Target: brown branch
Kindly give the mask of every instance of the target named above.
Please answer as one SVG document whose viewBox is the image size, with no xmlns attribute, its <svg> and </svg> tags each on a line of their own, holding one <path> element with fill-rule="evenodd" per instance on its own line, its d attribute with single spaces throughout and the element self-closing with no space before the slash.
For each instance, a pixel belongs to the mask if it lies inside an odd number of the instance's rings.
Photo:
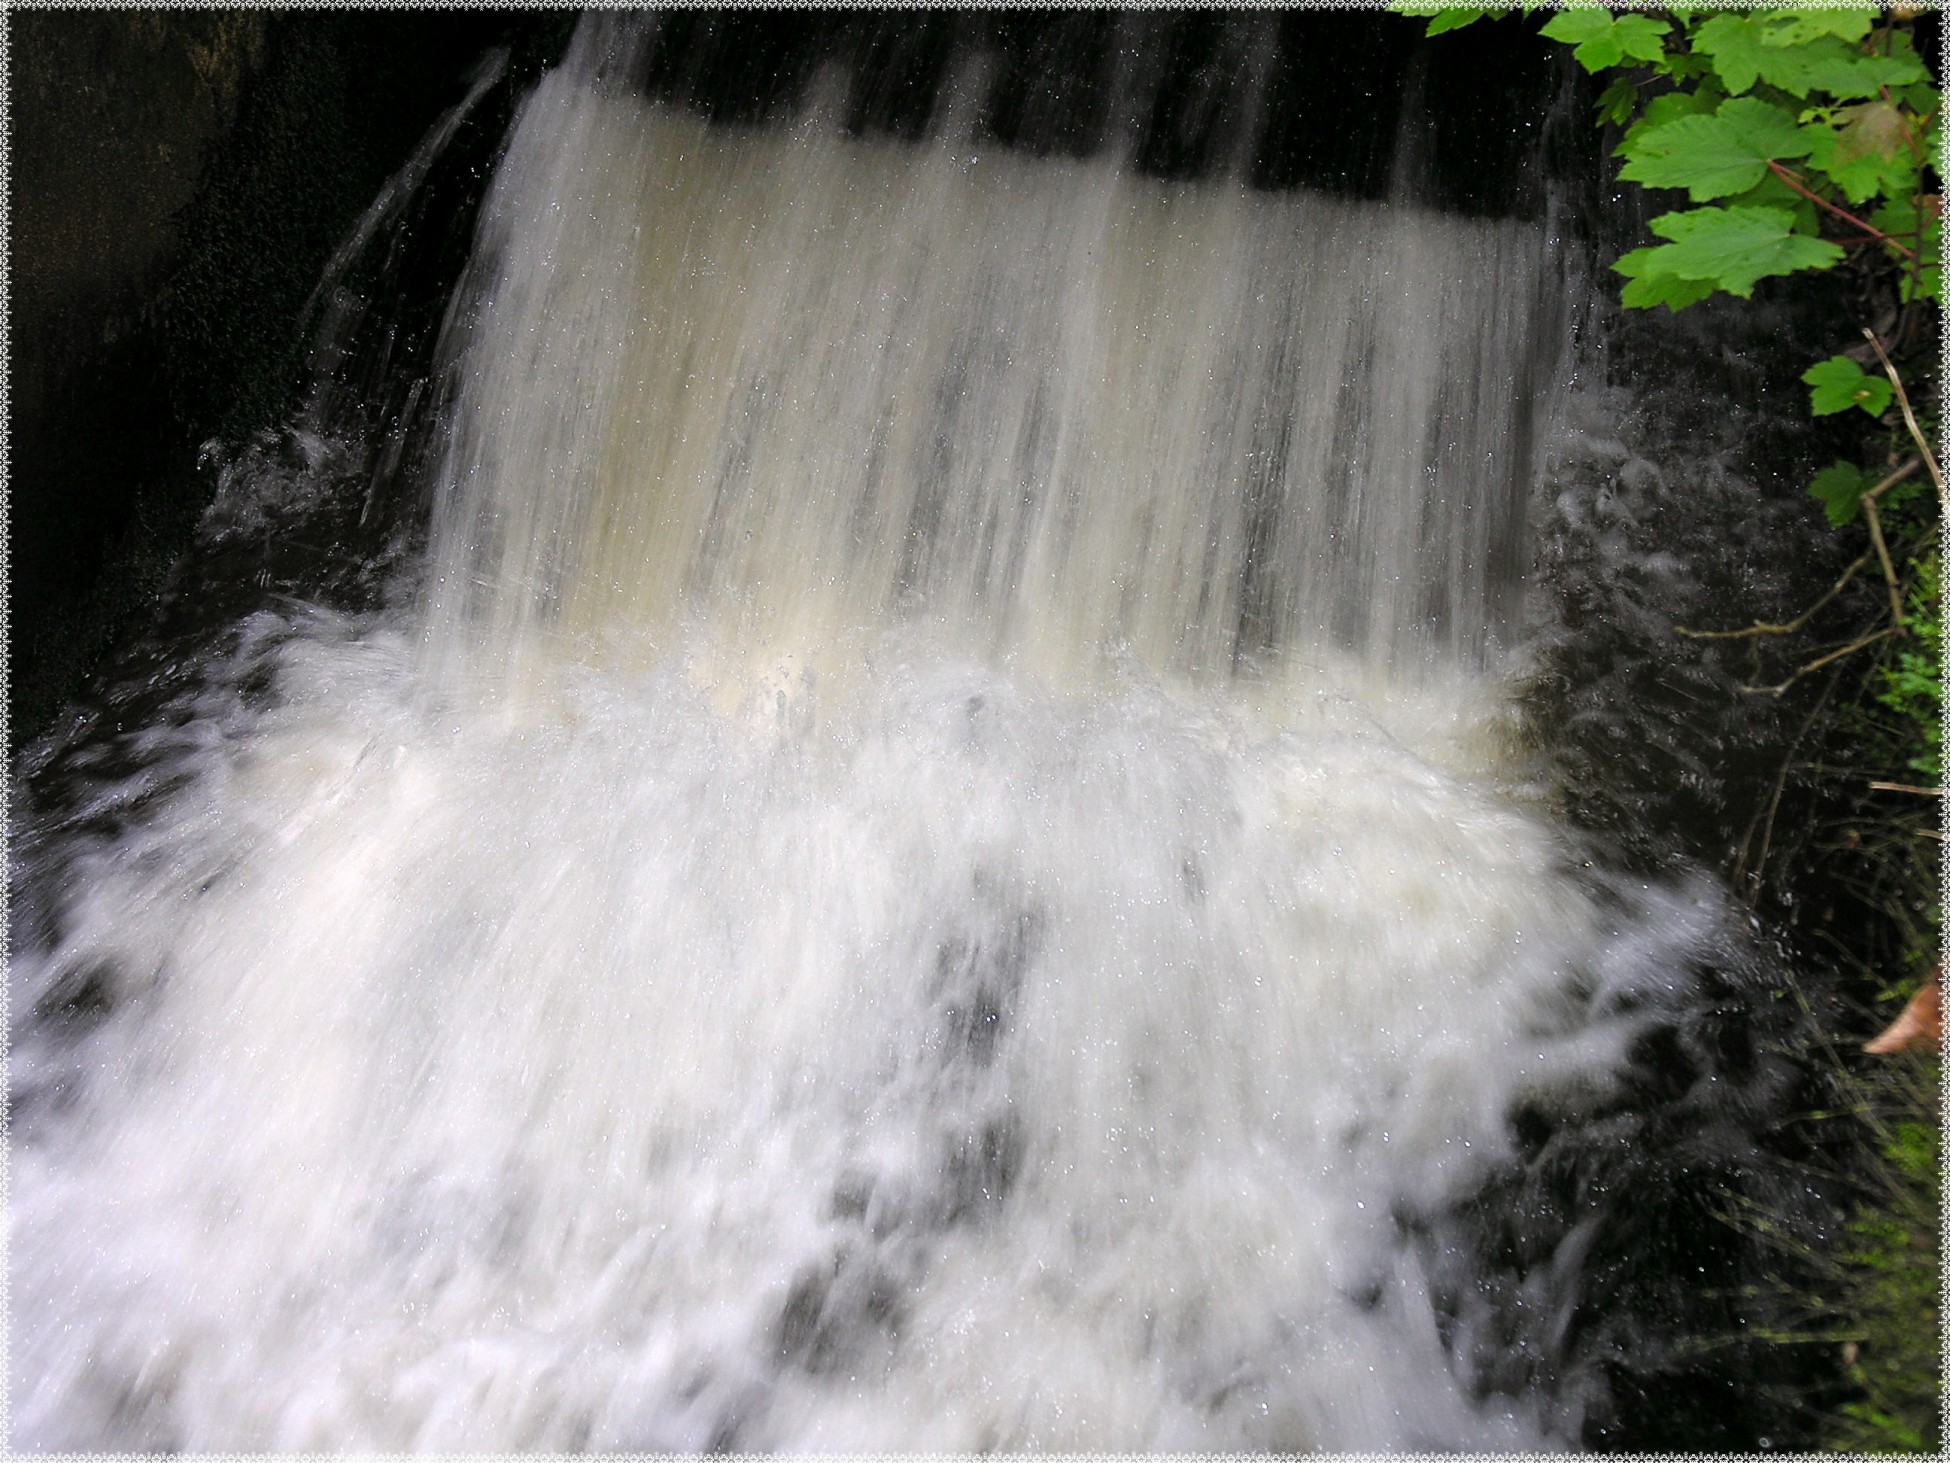
<svg viewBox="0 0 1950 1463">
<path fill-rule="evenodd" d="M 1920 458 L 1913 457 L 1906 460 L 1863 495 L 1865 500 L 1879 499 L 1890 489 L 1910 476 L 1923 463 Z"/>
<path fill-rule="evenodd" d="M 1794 619 L 1782 625 L 1757 621 L 1746 629 L 1726 631 L 1703 631 L 1675 625 L 1673 631 L 1681 637 L 1702 640 L 1741 639 L 1764 635 L 1789 634 L 1797 632 L 1822 608 L 1837 596 L 1873 556 L 1865 554 L 1852 563 L 1835 583 L 1816 601 Z"/>
<path fill-rule="evenodd" d="M 1899 792 L 1929 797 L 1942 798 L 1942 790 L 1938 788 L 1928 788 L 1919 786 L 1883 781 L 1871 781 L 1868 785 L 1871 790 Z"/>
<path fill-rule="evenodd" d="M 1891 626 L 1868 635 L 1800 667 L 1783 682 L 1772 686 L 1754 686 L 1743 684 L 1738 688 L 1746 694 L 1766 694 L 1779 698 L 1801 678 L 1832 663 L 1899 632 L 1900 626 Z"/>
<path fill-rule="evenodd" d="M 1938 491 L 1941 509 L 1950 510 L 1950 496 L 1946 496 L 1944 480 L 1939 466 L 1918 426 L 1905 388 L 1900 376 L 1873 330 L 1865 327 L 1863 333 L 1869 341 L 1892 384 L 1907 429 L 1923 460 Z"/>
<path fill-rule="evenodd" d="M 1703 631 L 1675 625 L 1673 632 L 1681 637 L 1704 640 L 1742 639 L 1763 635 L 1789 634 L 1797 632 L 1822 608 L 1835 598 L 1850 581 L 1869 561 L 1872 555 L 1865 554 L 1852 563 L 1826 592 L 1796 618 L 1784 624 L 1757 621 L 1746 629 L 1727 631 Z M 1861 496 L 1860 502 L 1873 513 L 1873 504 L 1897 484 L 1909 477 L 1922 464 L 1921 459 L 1912 456 Z M 1884 571 L 1894 578 L 1885 547 L 1882 552 Z M 1880 543 L 1879 522 L 1876 520 L 1877 538 Z"/>
<path fill-rule="evenodd" d="M 1776 161 L 1770 160 L 1767 165 L 1782 182 L 1822 208 L 1855 226 L 1870 238 L 1881 241 L 1904 255 L 1915 258 L 1914 251 L 1897 242 L 1895 238 L 1812 191 L 1802 184 L 1796 176 Z"/>
<path fill-rule="evenodd" d="M 1873 498 L 1865 493 L 1860 500 L 1862 510 L 1868 521 L 1873 545 L 1883 571 L 1890 599 L 1893 630 L 1900 635 L 1906 628 L 1901 589 L 1882 532 L 1877 507 Z"/>
</svg>

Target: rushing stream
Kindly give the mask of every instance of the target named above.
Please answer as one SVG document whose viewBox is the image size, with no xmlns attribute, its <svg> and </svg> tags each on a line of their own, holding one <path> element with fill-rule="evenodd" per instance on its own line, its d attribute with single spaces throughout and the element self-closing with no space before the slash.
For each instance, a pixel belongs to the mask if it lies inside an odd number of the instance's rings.
<svg viewBox="0 0 1950 1463">
<path fill-rule="evenodd" d="M 1657 1317 L 1589 1319 L 1585 1259 L 1631 1188 L 1530 1215 L 1520 1264 L 1473 1218 L 1554 1132 L 1603 1115 L 1628 1143 L 1634 1051 L 1697 996 L 1698 971 L 1749 959 L 1711 882 L 1612 875 L 1560 821 L 1517 701 L 1541 631 L 1529 536 L 1569 434 L 1568 255 L 1547 225 L 1137 173 L 1118 156 L 1035 157 L 982 143 L 957 109 L 982 73 L 959 75 L 922 142 L 847 133 L 822 85 L 787 126 L 720 128 L 629 84 L 651 31 L 590 23 L 518 113 L 444 330 L 425 461 L 432 520 L 368 564 L 365 603 L 267 594 L 210 641 L 191 674 L 132 697 L 100 760 L 28 778 L 16 812 L 11 1297 L 13 1443 L 30 1448 L 1543 1448 L 1578 1443 L 1621 1347 L 1662 1345 Z M 210 554 L 335 493 L 348 519 L 374 508 L 365 447 L 314 421 L 286 454 L 238 452 L 205 532 Z M 425 158 L 376 207 L 346 257 L 381 236 Z"/>
</svg>

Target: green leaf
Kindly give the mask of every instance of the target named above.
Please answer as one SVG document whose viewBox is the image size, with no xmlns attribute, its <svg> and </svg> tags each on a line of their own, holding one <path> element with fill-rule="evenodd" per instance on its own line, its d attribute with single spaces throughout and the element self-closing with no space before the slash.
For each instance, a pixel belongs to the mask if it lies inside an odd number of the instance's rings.
<svg viewBox="0 0 1950 1463">
<path fill-rule="evenodd" d="M 1765 50 L 1762 54 L 1761 79 L 1797 97 L 1820 91 L 1841 99 L 1875 98 L 1884 86 L 1898 87 L 1922 80 L 1928 74 L 1915 54 L 1898 52 L 1888 56 L 1868 55 L 1843 41 L 1827 38 L 1798 47 Z"/>
<path fill-rule="evenodd" d="M 1693 51 L 1710 57 L 1718 74 L 1731 94 L 1738 95 L 1750 90 L 1759 78 L 1765 35 L 1762 25 L 1749 17 L 1723 14 L 1712 17 L 1699 26 L 1692 38 Z"/>
<path fill-rule="evenodd" d="M 1710 58 L 1696 53 L 1669 53 L 1663 63 L 1653 63 L 1653 69 L 1660 74 L 1669 77 L 1677 84 L 1702 84 L 1711 81 L 1718 92 L 1724 95 L 1725 89 L 1719 84 Z"/>
<path fill-rule="evenodd" d="M 1905 305 L 1915 299 L 1941 301 L 1941 269 L 1938 263 L 1927 263 L 1918 268 L 1913 282 L 1909 272 L 1905 271 L 1899 278 L 1899 297 Z"/>
<path fill-rule="evenodd" d="M 1770 170 L 1754 188 L 1724 200 L 1726 206 L 1756 206 L 1785 209 L 1793 215 L 1795 232 L 1810 235 L 1819 235 L 1821 231 L 1821 216 L 1815 204 L 1808 198 L 1792 189 Z"/>
<path fill-rule="evenodd" d="M 1461 28 L 1483 18 L 1500 12 L 1484 9 L 1451 9 L 1435 16 L 1429 20 L 1425 34 L 1431 37 Z"/>
<path fill-rule="evenodd" d="M 1600 122 L 1623 124 L 1631 115 L 1637 101 L 1637 87 L 1629 77 L 1619 77 L 1612 82 L 1601 95 L 1595 107 Z"/>
<path fill-rule="evenodd" d="M 1650 309 L 1662 304 L 1676 312 L 1713 294 L 1715 288 L 1712 284 L 1680 279 L 1675 276 L 1654 274 L 1629 281 L 1621 291 L 1621 303 L 1629 308 Z"/>
<path fill-rule="evenodd" d="M 1885 377 L 1867 375 L 1857 362 L 1847 356 L 1837 355 L 1808 369 L 1800 379 L 1811 387 L 1811 405 L 1814 416 L 1832 415 L 1857 406 L 1873 417 L 1879 417 L 1888 406 L 1893 394 L 1892 386 Z"/>
<path fill-rule="evenodd" d="M 1711 114 L 1725 98 L 1724 92 L 1716 83 L 1709 81 L 1694 89 L 1676 89 L 1662 93 L 1651 100 L 1641 115 L 1624 134 L 1613 151 L 1612 156 L 1624 156 L 1637 147 L 1646 134 L 1683 117 Z"/>
<path fill-rule="evenodd" d="M 1716 288 L 1712 283 L 1685 279 L 1665 271 L 1661 256 L 1672 246 L 1655 246 L 1631 251 L 1612 265 L 1613 270 L 1629 279 L 1621 294 L 1621 302 L 1629 308 L 1654 308 L 1662 303 L 1675 312 L 1709 296 Z"/>
<path fill-rule="evenodd" d="M 1398 0 L 1387 7 L 1393 13 L 1410 18 L 1428 18 L 1425 35 L 1434 36 L 1468 25 L 1480 19 L 1501 16 L 1511 10 L 1511 6 L 1470 7 L 1431 3 L 1407 3 L 1403 0 Z"/>
<path fill-rule="evenodd" d="M 1926 82 L 1891 89 L 1893 98 L 1912 112 L 1919 115 L 1929 114 L 1938 107 L 1941 99 L 1936 89 Z"/>
<path fill-rule="evenodd" d="M 1645 133 L 1685 117 L 1711 113 L 1718 105 L 1722 97 L 1717 88 L 1704 88 L 1697 90 L 1675 90 L 1662 93 L 1650 102 L 1641 116 L 1614 151 L 1615 156 L 1625 155 Z"/>
<path fill-rule="evenodd" d="M 1918 212 L 1915 196 L 1900 196 L 1884 204 L 1869 216 L 1869 220 L 1878 230 L 1897 238 L 1912 241 L 1918 230 Z"/>
<path fill-rule="evenodd" d="M 1632 14 L 1616 17 L 1599 7 L 1561 10 L 1541 28 L 1544 36 L 1574 46 L 1573 56 L 1586 71 L 1595 72 L 1621 64 L 1626 58 L 1647 62 L 1662 62 L 1665 58 L 1663 36 L 1671 30 L 1669 22 Z"/>
<path fill-rule="evenodd" d="M 1671 31 L 1670 23 L 1634 13 L 1616 18 L 1612 34 L 1612 43 L 1617 45 L 1624 57 L 1648 63 L 1658 63 L 1665 58 L 1665 45 L 1663 37 Z"/>
<path fill-rule="evenodd" d="M 1912 121 L 1899 109 L 1885 101 L 1841 109 L 1836 115 L 1845 120 L 1835 148 L 1834 162 L 1843 165 L 1864 157 L 1883 157 L 1900 152 L 1907 153 L 1913 134 Z"/>
<path fill-rule="evenodd" d="M 1807 130 L 1810 164 L 1828 174 L 1851 203 L 1860 203 L 1884 194 L 1899 196 L 1913 191 L 1919 169 L 1910 147 L 1913 134 L 1911 121 L 1897 108 L 1881 101 L 1837 109 L 1834 115 L 1840 126 L 1811 125 Z"/>
<path fill-rule="evenodd" d="M 1864 4 L 1853 8 L 1829 8 L 1817 10 L 1784 9 L 1771 11 L 1758 17 L 1767 27 L 1765 43 L 1776 47 L 1802 44 L 1823 36 L 1832 36 L 1848 42 L 1860 43 L 1871 32 L 1880 7 L 1875 4 Z"/>
<path fill-rule="evenodd" d="M 1656 187 L 1686 188 L 1695 203 L 1753 189 L 1767 174 L 1769 161 L 1806 156 L 1811 143 L 1791 114 L 1781 107 L 1748 96 L 1725 101 L 1713 114 L 1689 116 L 1645 131 L 1635 130 L 1620 178 Z"/>
<path fill-rule="evenodd" d="M 1577 9 L 1561 11 L 1541 28 L 1541 33 L 1552 39 L 1574 45 L 1608 35 L 1614 22 L 1612 15 L 1602 8 L 1585 7 Z"/>
<path fill-rule="evenodd" d="M 1710 207 L 1663 215 L 1650 221 L 1651 231 L 1674 242 L 1670 248 L 1656 250 L 1659 272 L 1706 282 L 1746 299 L 1760 278 L 1831 267 L 1843 258 L 1843 250 L 1831 243 L 1796 231 L 1794 214 L 1785 209 L 1745 205 L 1724 208 Z"/>
<path fill-rule="evenodd" d="M 1816 475 L 1807 492 L 1822 503 L 1830 526 L 1839 528 L 1853 521 L 1859 514 L 1861 495 L 1873 485 L 1872 479 L 1857 467 L 1844 461 L 1838 461 Z"/>
<path fill-rule="evenodd" d="M 1912 284 L 1911 271 L 1907 266 L 1900 277 L 1900 292 L 1903 302 L 1907 303 L 1913 298 L 1941 300 L 1941 248 L 1942 212 L 1932 199 L 1932 205 L 1922 213 L 1920 232 L 1911 238 L 1917 258 L 1915 267 L 1916 279 Z M 1908 205 L 1915 219 L 1915 203 L 1912 199 Z M 1910 261 L 1900 260 L 1906 267 Z"/>
<path fill-rule="evenodd" d="M 1776 38 L 1787 33 L 1782 26 L 1746 16 L 1722 14 L 1703 22 L 1693 36 L 1694 51 L 1708 55 L 1731 94 L 1742 94 L 1761 81 L 1798 97 L 1819 90 L 1844 99 L 1875 97 L 1883 86 L 1899 87 L 1923 80 L 1928 74 L 1912 51 L 1897 46 L 1889 56 L 1869 55 L 1837 36 L 1819 34 L 1792 44 Z"/>
</svg>

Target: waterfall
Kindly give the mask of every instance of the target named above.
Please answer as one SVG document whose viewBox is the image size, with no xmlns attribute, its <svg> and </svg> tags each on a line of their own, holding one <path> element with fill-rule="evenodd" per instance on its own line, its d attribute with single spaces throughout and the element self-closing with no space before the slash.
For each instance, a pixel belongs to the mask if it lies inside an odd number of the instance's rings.
<svg viewBox="0 0 1950 1463">
<path fill-rule="evenodd" d="M 1134 176 L 1111 159 L 1035 160 L 987 149 L 946 127 L 925 146 L 847 139 L 815 109 L 796 130 L 730 131 L 584 81 L 563 70 L 532 101 L 489 200 L 436 531 L 433 638 L 459 650 L 636 628 L 652 647 L 691 613 L 750 643 L 827 642 L 841 629 L 923 619 L 968 652 L 1010 654 L 1067 674 L 1080 658 L 1120 645 L 1160 672 L 1223 675 L 1248 660 L 1347 650 L 1388 666 L 1481 664 L 1503 625 L 1518 569 L 1550 288 L 1541 228 L 1300 194 L 1259 195 L 1225 179 L 1185 188 Z"/>
<path fill-rule="evenodd" d="M 1529 511 L 1543 480 L 1565 356 L 1561 268 L 1542 225 L 1139 172 L 1124 154 L 1038 158 L 985 143 L 949 106 L 919 143 L 848 134 L 822 88 L 788 125 L 721 127 L 637 90 L 640 33 L 591 23 L 519 112 L 442 335 L 426 549 L 363 609 L 275 599 L 238 619 L 163 706 L 22 823 L 13 997 L 12 1427 L 16 1447 L 184 1449 L 1532 1449 L 1575 1444 L 1604 1387 L 1572 1339 L 1602 1205 L 1546 1220 L 1513 1302 L 1459 1220 L 1535 1153 L 1526 1129 L 1619 1112 L 1636 1043 L 1732 945 L 1717 890 L 1611 876 L 1557 820 L 1519 731 Z M 354 514 L 371 509 L 370 475 L 348 474 Z M 1521 1334 L 1519 1374 L 1488 1356 Z"/>
</svg>

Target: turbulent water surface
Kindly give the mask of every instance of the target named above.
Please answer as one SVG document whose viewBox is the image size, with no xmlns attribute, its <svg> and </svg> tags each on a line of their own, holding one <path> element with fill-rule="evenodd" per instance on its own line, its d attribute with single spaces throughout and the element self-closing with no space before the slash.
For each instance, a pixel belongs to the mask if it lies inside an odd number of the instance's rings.
<svg viewBox="0 0 1950 1463">
<path fill-rule="evenodd" d="M 846 136 L 814 105 L 789 128 L 716 129 L 615 82 L 628 36 L 591 28 L 521 111 L 447 327 L 430 544 L 386 569 L 376 609 L 270 599 L 229 628 L 199 666 L 25 814 L 16 847 L 11 1406 L 17 1446 L 188 1448 L 1480 1448 L 1574 1444 L 1592 1395 L 1563 1350 L 1593 1223 L 1564 1222 L 1517 1297 L 1478 1285 L 1448 1220 L 1519 1163 L 1518 1111 L 1569 1121 L 1615 1102 L 1631 1044 L 1725 932 L 1716 893 L 1606 879 L 1557 827 L 1518 736 L 1527 519 L 1545 473 L 1564 353 L 1554 254 L 1541 226 L 1135 175 L 1117 163 L 984 152 L 953 117 L 915 146 Z M 308 462 L 237 458 L 209 530 L 218 543 L 306 493 L 360 492 L 339 444 L 311 436 Z M 1526 1304 L 1535 1386 L 1481 1362 Z"/>
</svg>

